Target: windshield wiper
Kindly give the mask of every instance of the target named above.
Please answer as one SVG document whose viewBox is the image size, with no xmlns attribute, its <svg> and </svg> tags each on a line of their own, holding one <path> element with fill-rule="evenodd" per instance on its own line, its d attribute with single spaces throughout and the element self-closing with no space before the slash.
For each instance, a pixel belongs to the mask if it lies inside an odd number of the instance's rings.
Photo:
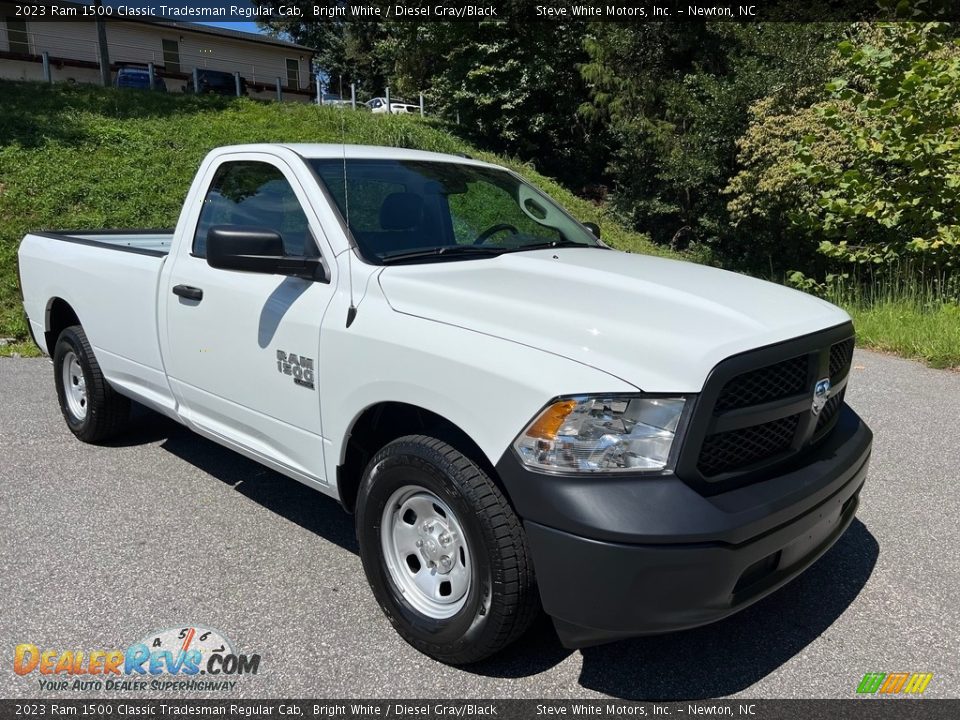
<svg viewBox="0 0 960 720">
<path fill-rule="evenodd" d="M 590 245 L 569 240 L 563 239 L 536 243 L 518 246 L 507 250 L 507 252 L 517 252 L 529 250 L 548 249 L 563 247 L 585 247 L 601 248 L 604 246 L 596 245 Z"/>
<path fill-rule="evenodd" d="M 446 246 L 399 252 L 395 254 L 381 256 L 381 262 L 385 264 L 411 259 L 464 255 L 475 255 L 492 256 L 501 254 L 507 250 L 503 248 L 468 245 L 458 245 L 454 246 Z"/>
</svg>

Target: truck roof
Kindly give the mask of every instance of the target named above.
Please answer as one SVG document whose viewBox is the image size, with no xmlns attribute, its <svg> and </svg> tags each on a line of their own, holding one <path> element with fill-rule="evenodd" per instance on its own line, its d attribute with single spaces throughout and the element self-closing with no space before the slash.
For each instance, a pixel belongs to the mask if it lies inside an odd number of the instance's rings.
<svg viewBox="0 0 960 720">
<path fill-rule="evenodd" d="M 345 157 L 349 159 L 414 160 L 442 162 L 452 162 L 500 168 L 499 166 L 458 155 L 392 147 L 351 144 L 267 143 L 230 146 L 218 148 L 214 152 L 218 153 L 231 152 L 261 152 L 272 147 L 284 147 L 308 159 L 339 159 Z"/>
</svg>

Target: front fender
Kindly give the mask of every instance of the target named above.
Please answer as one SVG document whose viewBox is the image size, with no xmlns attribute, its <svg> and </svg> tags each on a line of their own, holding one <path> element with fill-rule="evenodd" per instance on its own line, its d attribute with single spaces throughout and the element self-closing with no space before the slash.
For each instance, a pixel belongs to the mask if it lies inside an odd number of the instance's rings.
<svg viewBox="0 0 960 720">
<path fill-rule="evenodd" d="M 336 477 L 336 467 L 344 462 L 347 438 L 358 417 L 370 406 L 387 401 L 402 402 L 431 411 L 462 429 L 474 441 L 493 466 L 521 430 L 548 401 L 561 394 L 635 392 L 637 388 L 602 371 L 544 351 L 466 329 L 395 312 L 379 297 L 367 297 L 351 327 L 326 327 L 321 334 L 320 373 L 322 393 L 321 408 L 327 477 Z M 334 310 L 328 316 L 338 317 Z"/>
</svg>

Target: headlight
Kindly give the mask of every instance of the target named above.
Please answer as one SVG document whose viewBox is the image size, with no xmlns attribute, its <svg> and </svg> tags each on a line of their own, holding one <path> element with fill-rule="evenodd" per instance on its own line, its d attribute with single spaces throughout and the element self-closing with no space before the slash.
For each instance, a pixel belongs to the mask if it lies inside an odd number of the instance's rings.
<svg viewBox="0 0 960 720">
<path fill-rule="evenodd" d="M 581 472 L 649 471 L 661 470 L 666 466 L 685 403 L 683 397 L 596 397 L 562 398 L 544 409 L 514 442 L 515 450 L 526 465 L 540 469 Z"/>
</svg>

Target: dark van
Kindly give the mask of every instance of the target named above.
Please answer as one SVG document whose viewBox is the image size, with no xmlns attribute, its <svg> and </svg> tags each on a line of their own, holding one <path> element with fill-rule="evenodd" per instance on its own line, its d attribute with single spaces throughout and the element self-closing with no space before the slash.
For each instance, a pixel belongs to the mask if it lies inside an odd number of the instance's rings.
<svg viewBox="0 0 960 720">
<path fill-rule="evenodd" d="M 197 69 L 196 77 L 199 87 L 194 87 L 195 80 L 192 74 L 185 88 L 185 92 L 195 92 L 199 94 L 217 94 L 227 96 L 236 96 L 236 86 L 234 74 L 228 72 L 206 69 Z M 247 96 L 247 90 L 246 81 L 241 75 L 240 80 L 240 95 Z"/>
</svg>

